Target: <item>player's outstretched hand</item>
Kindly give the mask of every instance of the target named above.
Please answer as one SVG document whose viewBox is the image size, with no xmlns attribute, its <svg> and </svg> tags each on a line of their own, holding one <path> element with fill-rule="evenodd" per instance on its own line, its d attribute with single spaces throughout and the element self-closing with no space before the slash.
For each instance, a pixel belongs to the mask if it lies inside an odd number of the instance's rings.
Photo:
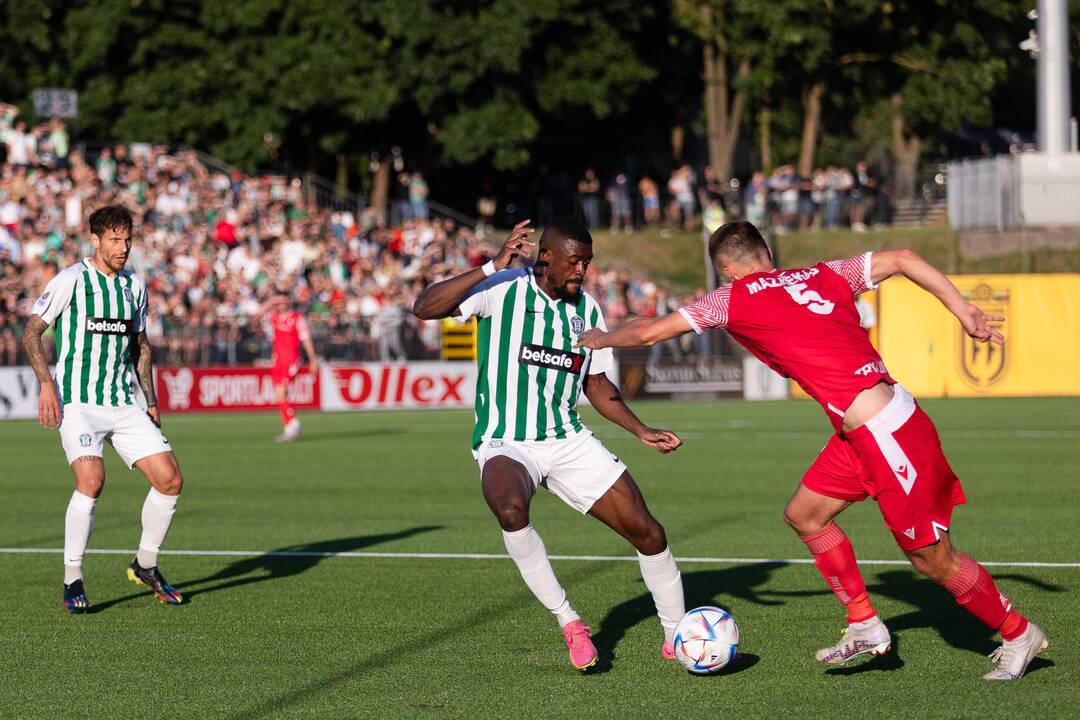
<svg viewBox="0 0 1080 720">
<path fill-rule="evenodd" d="M 606 336 L 606 332 L 596 328 L 592 328 L 580 335 L 574 346 L 576 348 L 584 348 L 596 350 L 606 347 L 602 344 L 602 339 Z"/>
<path fill-rule="evenodd" d="M 986 314 L 983 310 L 970 303 L 966 303 L 958 316 L 963 328 L 968 335 L 980 342 L 992 342 L 999 345 L 1003 345 L 1004 337 L 997 328 L 991 326 L 990 323 L 1005 321 L 1003 316 Z"/>
<path fill-rule="evenodd" d="M 159 428 L 161 428 L 161 424 L 160 415 L 159 409 L 157 405 L 152 405 L 147 408 L 147 414 L 155 425 Z"/>
<path fill-rule="evenodd" d="M 536 231 L 528 226 L 532 220 L 526 219 L 515 226 L 492 262 L 497 270 L 503 270 L 511 266 L 515 258 L 519 256 L 531 257 L 532 251 L 536 244 L 529 239 L 530 235 Z"/>
<path fill-rule="evenodd" d="M 61 424 L 61 412 L 59 400 L 54 386 L 51 384 L 42 385 L 39 395 L 39 421 L 42 426 L 48 429 L 55 429 Z"/>
<path fill-rule="evenodd" d="M 682 440 L 673 432 L 666 430 L 650 428 L 645 428 L 637 437 L 645 444 L 656 449 L 663 454 L 667 454 L 676 450 L 682 445 Z"/>
</svg>

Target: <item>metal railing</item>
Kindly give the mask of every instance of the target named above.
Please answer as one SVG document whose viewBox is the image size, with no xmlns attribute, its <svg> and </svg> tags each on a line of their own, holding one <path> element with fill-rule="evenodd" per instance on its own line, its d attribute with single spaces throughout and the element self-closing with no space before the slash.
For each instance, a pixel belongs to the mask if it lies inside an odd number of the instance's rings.
<svg viewBox="0 0 1080 720">
<path fill-rule="evenodd" d="M 960 230 L 993 229 L 1001 230 L 1030 227 L 1080 227 L 1080 154 L 1053 156 L 1031 153 L 949 162 L 948 183 L 948 211 L 951 228 Z"/>
</svg>

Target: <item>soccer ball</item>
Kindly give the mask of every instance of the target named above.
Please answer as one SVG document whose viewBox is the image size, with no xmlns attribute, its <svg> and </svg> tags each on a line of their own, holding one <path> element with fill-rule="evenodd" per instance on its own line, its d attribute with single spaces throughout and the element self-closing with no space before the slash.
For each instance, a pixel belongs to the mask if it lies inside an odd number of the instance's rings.
<svg viewBox="0 0 1080 720">
<path fill-rule="evenodd" d="M 696 608 L 688 612 L 677 625 L 673 642 L 676 658 L 690 673 L 704 675 L 717 673 L 735 657 L 739 642 L 739 630 L 732 616 L 721 608 L 710 606 Z"/>
</svg>

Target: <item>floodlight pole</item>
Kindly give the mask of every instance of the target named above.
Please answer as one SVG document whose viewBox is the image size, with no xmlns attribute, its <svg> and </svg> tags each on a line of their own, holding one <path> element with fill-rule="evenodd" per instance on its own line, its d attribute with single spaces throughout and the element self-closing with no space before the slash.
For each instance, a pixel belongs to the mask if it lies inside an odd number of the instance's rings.
<svg viewBox="0 0 1080 720">
<path fill-rule="evenodd" d="M 1037 30 L 1039 50 L 1037 62 L 1037 126 L 1039 151 L 1048 154 L 1062 154 L 1070 151 L 1070 96 L 1068 26 L 1068 0 L 1038 0 Z"/>
</svg>

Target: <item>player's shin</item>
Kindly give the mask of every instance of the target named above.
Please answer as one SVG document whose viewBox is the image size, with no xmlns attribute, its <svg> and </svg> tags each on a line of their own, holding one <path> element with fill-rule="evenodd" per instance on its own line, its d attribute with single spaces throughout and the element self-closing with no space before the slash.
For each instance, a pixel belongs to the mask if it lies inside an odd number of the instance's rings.
<svg viewBox="0 0 1080 720">
<path fill-rule="evenodd" d="M 999 591 L 992 578 L 983 566 L 965 554 L 957 552 L 960 560 L 960 565 L 956 572 L 942 584 L 956 598 L 957 602 L 991 628 L 1000 631 L 1004 640 L 1011 640 L 1020 636 L 1028 627 L 1028 620 L 1016 610 L 1009 599 Z"/>
<path fill-rule="evenodd" d="M 83 578 L 82 563 L 93 525 L 93 513 L 97 500 L 74 490 L 68 506 L 65 517 L 65 531 L 64 554 L 65 577 L 64 583 L 68 585 Z"/>
<path fill-rule="evenodd" d="M 660 553 L 649 556 L 638 553 L 639 563 L 643 580 L 653 597 L 664 632 L 666 641 L 671 641 L 677 624 L 686 613 L 681 575 L 675 562 L 669 546 Z"/>
<path fill-rule="evenodd" d="M 503 531 L 504 542 L 508 553 L 514 561 L 525 583 L 541 603 L 554 614 L 561 627 L 580 619 L 567 600 L 565 591 L 556 578 L 547 555 L 546 548 L 539 535 L 530 524 L 523 529 L 511 532 Z"/>
<path fill-rule="evenodd" d="M 278 408 L 280 417 L 284 427 L 288 429 L 289 425 L 295 418 L 295 411 L 292 405 L 286 400 L 282 400 L 279 404 Z"/>
<path fill-rule="evenodd" d="M 149 568 L 156 567 L 157 563 L 158 553 L 170 527 L 175 511 L 178 496 L 169 496 L 163 494 L 151 487 L 142 510 L 142 532 L 137 553 L 138 564 L 143 568 Z"/>
<path fill-rule="evenodd" d="M 800 535 L 800 539 L 805 543 L 814 557 L 815 564 L 840 602 L 847 608 L 848 624 L 865 621 L 877 615 L 868 597 L 864 581 L 857 563 L 852 544 L 844 532 L 834 523 L 830 522 L 822 531 L 809 535 Z"/>
</svg>

